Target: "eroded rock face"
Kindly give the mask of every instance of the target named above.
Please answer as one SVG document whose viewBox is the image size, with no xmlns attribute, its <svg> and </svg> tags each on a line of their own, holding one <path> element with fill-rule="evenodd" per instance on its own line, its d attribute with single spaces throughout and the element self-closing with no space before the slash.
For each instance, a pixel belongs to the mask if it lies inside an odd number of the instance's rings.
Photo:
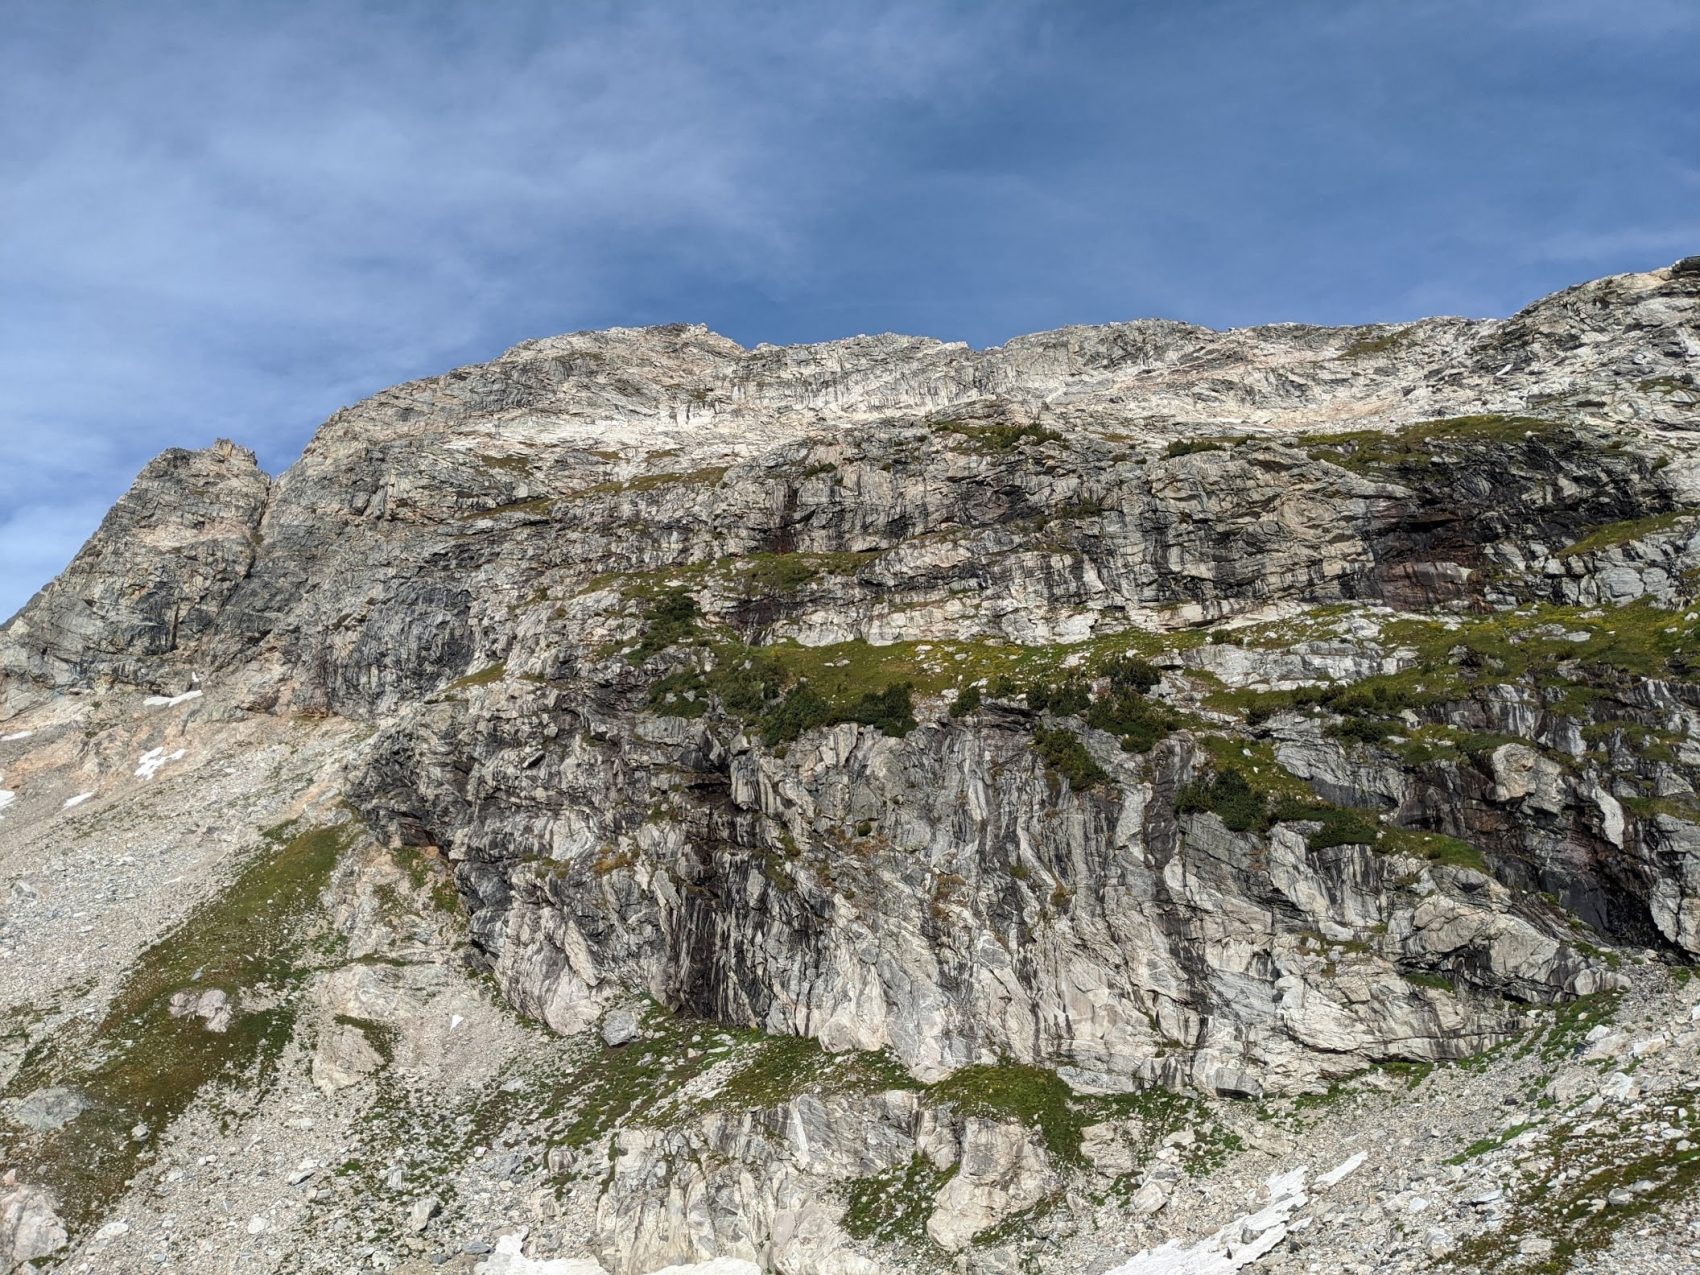
<svg viewBox="0 0 1700 1275">
<path fill-rule="evenodd" d="M 766 1269 L 834 1275 L 873 1275 L 881 1268 L 858 1251 L 840 1224 L 843 1207 L 832 1200 L 830 1184 L 887 1172 L 906 1164 L 925 1146 L 941 1143 L 955 1149 L 948 1130 L 938 1130 L 923 1113 L 915 1093 L 894 1091 L 867 1095 L 803 1096 L 771 1110 L 709 1115 L 686 1127 L 669 1131 L 631 1130 L 618 1136 L 611 1159 L 609 1181 L 597 1208 L 597 1227 L 601 1261 L 613 1275 L 629 1275 L 721 1256 L 754 1261 Z"/>
<path fill-rule="evenodd" d="M 964 1132 L 958 1170 L 937 1197 L 937 1206 L 926 1224 L 929 1238 L 948 1252 L 962 1251 L 979 1233 L 989 1230 L 1012 1215 L 1036 1205 L 1058 1188 L 1043 1146 L 1030 1130 L 1011 1122 L 968 1119 Z"/>
<path fill-rule="evenodd" d="M 257 526 L 271 485 L 250 451 L 223 441 L 204 451 L 169 450 L 148 465 L 74 561 L 11 621 L 0 644 L 0 671 L 7 685 L 0 711 L 23 704 L 31 686 L 91 686 L 115 681 L 174 693 L 188 688 L 183 663 L 171 657 L 193 653 L 210 633 L 229 598 L 256 560 Z"/>
<path fill-rule="evenodd" d="M 644 1040 L 639 1002 L 846 1051 L 887 1051 L 913 1080 L 936 1082 L 969 1065 L 1028 1066 L 1103 1096 L 1159 1085 L 1239 1099 L 1315 1090 L 1375 1062 L 1457 1059 L 1510 1037 L 1538 1006 L 1616 985 L 1600 944 L 1640 944 L 1671 960 L 1700 954 L 1700 646 L 1691 605 L 1700 523 L 1698 277 L 1668 270 L 1598 281 L 1541 301 L 1511 319 L 1342 330 L 1287 326 L 1222 333 L 1157 321 L 1039 334 L 988 352 L 897 336 L 752 351 L 696 327 L 619 330 L 532 341 L 487 364 L 389 390 L 330 419 L 298 464 L 273 483 L 231 445 L 156 460 L 71 567 L 0 634 L 0 714 L 69 690 L 131 685 L 226 719 L 343 716 L 369 727 L 333 781 L 370 829 L 448 871 L 480 965 L 525 1016 L 630 1052 Z M 956 1251 L 1058 1191 L 1057 1165 L 1021 1125 L 970 1113 L 946 1131 L 910 1089 L 814 1096 L 617 1131 L 595 1215 L 600 1257 L 611 1273 L 726 1255 L 796 1272 L 871 1272 L 829 1183 L 955 1170 L 921 1220 L 936 1245 Z M 395 947 L 378 866 L 343 924 L 352 963 L 312 975 L 307 1057 L 319 1091 L 353 1103 L 387 1066 L 422 1052 L 409 1024 L 443 993 L 435 964 L 362 958 Z M 1143 1153 L 1106 1125 L 1081 1150 L 1106 1173 L 1133 1174 Z M 232 1003 L 188 987 L 172 1007 L 219 1032 Z M 1137 1186 L 1138 1213 L 1168 1210 L 1171 1180 L 1152 1171 Z M 133 774 L 185 755 L 161 736 Z"/>
<path fill-rule="evenodd" d="M 16 1185 L 0 1188 L 0 1264 L 0 1270 L 10 1271 L 49 1256 L 63 1248 L 68 1238 L 66 1230 L 54 1210 L 54 1201 L 49 1194 L 37 1188 Z"/>
</svg>

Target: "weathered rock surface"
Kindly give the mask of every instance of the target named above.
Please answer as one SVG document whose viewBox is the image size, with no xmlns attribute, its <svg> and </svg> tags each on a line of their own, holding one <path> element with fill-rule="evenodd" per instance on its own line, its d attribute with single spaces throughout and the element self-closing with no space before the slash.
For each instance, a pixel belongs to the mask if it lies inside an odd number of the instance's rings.
<svg viewBox="0 0 1700 1275">
<path fill-rule="evenodd" d="M 195 650 L 208 637 L 235 588 L 253 566 L 258 542 L 256 531 L 271 486 L 250 452 L 225 441 L 201 452 L 169 450 L 147 466 L 77 558 L 8 624 L 0 658 L 8 699 L 0 701 L 2 713 L 29 683 L 85 687 L 115 681 L 175 693 L 189 689 L 182 664 L 170 657 Z"/>
<path fill-rule="evenodd" d="M 1700 638 L 1693 597 L 1700 557 L 1700 275 L 1674 268 L 1582 284 L 1505 320 L 1215 331 L 1154 321 L 1032 335 L 988 351 L 894 336 L 752 351 L 697 327 L 619 330 L 529 341 L 487 364 L 393 389 L 337 414 L 275 482 L 233 444 L 155 460 L 68 570 L 0 632 L 0 868 L 9 873 L 0 948 L 40 971 L 0 1038 L 9 1161 L 78 1185 L 70 1206 L 14 1185 L 0 1240 L 78 1245 L 153 1268 L 166 1240 L 101 1225 L 120 1197 L 138 1208 L 204 1163 L 93 1181 L 59 1154 L 84 1129 L 133 1170 L 169 1130 L 252 1124 L 277 1144 L 240 1261 L 282 1270 L 288 1233 L 379 1270 L 424 1257 L 517 1270 L 592 1259 L 612 1275 L 725 1258 L 801 1275 L 875 1275 L 902 1249 L 961 1254 L 966 1271 L 1122 1261 L 1160 1227 L 1186 1227 L 1200 1257 L 1243 1265 L 1304 1244 L 1302 1173 L 1225 1227 L 1186 1191 L 1225 1154 L 1293 1155 L 1290 1136 L 1205 1114 L 1316 1093 L 1376 1065 L 1426 1069 L 1553 1025 L 1577 998 L 1642 992 L 1657 980 L 1621 954 L 1681 965 L 1700 953 Z M 1646 1054 L 1668 1086 L 1540 1076 L 1553 1102 L 1630 1106 L 1679 1086 L 1674 1037 Z M 91 844 L 128 819 L 108 887 L 39 870 L 59 819 Z M 119 1092 L 165 1041 L 199 1086 L 158 1117 Z M 348 1207 L 346 1177 L 387 1211 L 364 1252 L 309 1220 Z M 1078 1239 L 1093 1197 L 1121 1201 L 1129 1242 L 1096 1257 Z M 506 1211 L 578 1236 L 567 1255 L 497 1234 Z M 163 885 L 168 861 L 218 876 L 198 911 Z M 1422 1258 L 1476 1241 L 1470 1212 L 1423 1231 Z M 228 825 L 264 808 L 268 846 L 242 868 Z M 56 1050 L 96 1096 L 89 1112 L 54 1103 Z M 552 1038 L 497 1024 L 472 971 Z M 155 921 L 93 940 L 98 909 L 126 907 Z M 65 951 L 99 943 L 87 986 Z M 441 1144 L 447 1169 L 401 1149 Z"/>
<path fill-rule="evenodd" d="M 9 1269 L 46 1258 L 64 1247 L 68 1239 L 66 1229 L 54 1211 L 52 1197 L 38 1189 L 9 1183 L 0 1188 L 0 1260 L 6 1261 Z"/>
</svg>

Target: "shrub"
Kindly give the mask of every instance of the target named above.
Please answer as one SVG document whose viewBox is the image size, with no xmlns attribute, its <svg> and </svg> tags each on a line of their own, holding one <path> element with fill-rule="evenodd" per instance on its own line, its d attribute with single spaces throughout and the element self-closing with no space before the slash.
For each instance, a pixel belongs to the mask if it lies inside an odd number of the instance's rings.
<svg viewBox="0 0 1700 1275">
<path fill-rule="evenodd" d="M 1085 712 L 1090 702 L 1090 688 L 1083 679 L 1074 678 L 1058 683 L 1050 684 L 1041 682 L 1030 685 L 1025 692 L 1027 706 L 1035 711 L 1049 711 L 1060 716 L 1077 716 Z"/>
<path fill-rule="evenodd" d="M 1132 691 L 1142 695 L 1149 693 L 1160 681 L 1161 676 L 1157 669 L 1147 661 L 1135 655 L 1121 655 L 1107 661 L 1102 670 L 1112 689 L 1119 691 Z"/>
<path fill-rule="evenodd" d="M 633 665 L 640 665 L 658 653 L 696 633 L 700 609 L 694 597 L 684 588 L 673 588 L 662 592 L 650 601 L 646 611 L 646 631 L 639 643 L 626 657 Z"/>
<path fill-rule="evenodd" d="M 960 691 L 948 710 L 952 718 L 962 718 L 977 710 L 983 704 L 983 694 L 978 684 L 972 684 Z"/>
<path fill-rule="evenodd" d="M 1306 802 L 1290 799 L 1277 803 L 1272 813 L 1272 821 L 1312 821 L 1320 824 L 1319 829 L 1306 837 L 1307 845 L 1314 850 L 1343 845 L 1376 845 L 1382 833 L 1379 821 L 1371 811 L 1342 807 L 1323 802 Z"/>
<path fill-rule="evenodd" d="M 1394 730 L 1392 723 L 1382 719 L 1367 717 L 1348 717 L 1328 728 L 1328 733 L 1340 739 L 1372 744 L 1383 742 Z"/>
<path fill-rule="evenodd" d="M 1164 454 L 1166 458 L 1175 458 L 1200 453 L 1222 451 L 1227 449 L 1223 442 L 1210 439 L 1185 439 L 1172 441 L 1167 447 Z"/>
<path fill-rule="evenodd" d="M 828 724 L 831 719 L 831 705 L 806 683 L 802 683 L 790 690 L 779 705 L 764 715 L 761 728 L 763 739 L 769 745 L 795 740 L 806 730 Z"/>
<path fill-rule="evenodd" d="M 1207 779 L 1197 780 L 1185 787 L 1177 797 L 1176 808 L 1178 813 L 1215 813 L 1229 830 L 1238 832 L 1266 830 L 1269 823 L 1269 812 L 1264 798 L 1250 786 L 1243 774 L 1237 768 L 1229 768 Z"/>
<path fill-rule="evenodd" d="M 1085 791 L 1112 783 L 1111 776 L 1096 763 L 1079 738 L 1068 730 L 1039 727 L 1034 732 L 1033 745 L 1049 772 L 1065 780 L 1077 791 Z"/>
<path fill-rule="evenodd" d="M 887 736 L 901 738 L 918 725 L 913 713 L 912 692 L 910 684 L 906 682 L 889 687 L 882 691 L 866 693 L 841 714 L 834 717 L 833 721 L 850 721 L 877 727 Z"/>
<path fill-rule="evenodd" d="M 851 722 L 877 727 L 888 736 L 901 737 L 916 728 L 910 683 L 902 683 L 877 691 L 870 691 L 848 704 L 834 705 L 805 682 L 793 687 L 778 704 L 761 715 L 761 731 L 764 741 L 771 746 L 797 739 L 804 731 L 821 726 Z"/>
<path fill-rule="evenodd" d="M 1062 435 L 1056 431 L 1034 424 L 977 423 L 948 420 L 940 422 L 935 428 L 938 432 L 953 434 L 964 438 L 971 450 L 983 453 L 996 453 L 1009 452 L 1027 440 L 1037 444 L 1062 440 Z"/>
<path fill-rule="evenodd" d="M 1176 720 L 1174 714 L 1164 706 L 1152 703 L 1137 692 L 1124 689 L 1092 703 L 1085 715 L 1085 721 L 1092 727 L 1118 736 L 1124 751 L 1146 753 L 1173 729 Z"/>
</svg>

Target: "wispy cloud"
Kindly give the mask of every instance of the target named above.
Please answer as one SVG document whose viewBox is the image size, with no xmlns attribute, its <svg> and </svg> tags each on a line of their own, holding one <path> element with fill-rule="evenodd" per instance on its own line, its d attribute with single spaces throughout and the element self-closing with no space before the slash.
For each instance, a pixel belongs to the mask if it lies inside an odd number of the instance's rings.
<svg viewBox="0 0 1700 1275">
<path fill-rule="evenodd" d="M 1503 311 L 1584 274 L 1649 265 L 1689 226 L 1700 131 L 1693 5 L 1658 0 L 1633 8 L 1574 0 L 1423 0 L 1406 5 L 1214 0 L 1183 6 L 956 0 L 858 0 L 828 7 L 753 0 L 454 3 L 309 0 L 290 3 L 10 3 L 0 64 L 0 614 L 11 610 L 64 561 L 145 459 L 163 448 L 235 436 L 280 468 L 329 411 L 392 382 L 491 354 L 514 340 L 582 326 L 692 319 L 747 340 L 815 339 L 861 330 L 916 329 L 983 342 L 1058 323 L 1163 313 L 1215 323 L 1401 317 L 1421 298 Z"/>
</svg>

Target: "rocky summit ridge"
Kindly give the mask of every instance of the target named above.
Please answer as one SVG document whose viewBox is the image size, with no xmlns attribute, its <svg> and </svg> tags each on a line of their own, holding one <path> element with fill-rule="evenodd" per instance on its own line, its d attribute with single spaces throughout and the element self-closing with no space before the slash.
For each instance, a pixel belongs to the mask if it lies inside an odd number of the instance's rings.
<svg viewBox="0 0 1700 1275">
<path fill-rule="evenodd" d="M 750 350 L 698 326 L 616 329 L 525 342 L 488 363 L 395 387 L 336 414 L 278 478 L 232 442 L 153 460 L 70 566 L 0 632 L 0 1271 L 464 1271 L 642 1275 L 674 1265 L 826 1275 L 919 1271 L 1688 1271 L 1700 1233 L 1700 798 L 1700 259 L 1571 287 L 1506 319 L 1215 330 L 1156 320 L 1034 334 L 988 350 L 894 335 Z"/>
</svg>

